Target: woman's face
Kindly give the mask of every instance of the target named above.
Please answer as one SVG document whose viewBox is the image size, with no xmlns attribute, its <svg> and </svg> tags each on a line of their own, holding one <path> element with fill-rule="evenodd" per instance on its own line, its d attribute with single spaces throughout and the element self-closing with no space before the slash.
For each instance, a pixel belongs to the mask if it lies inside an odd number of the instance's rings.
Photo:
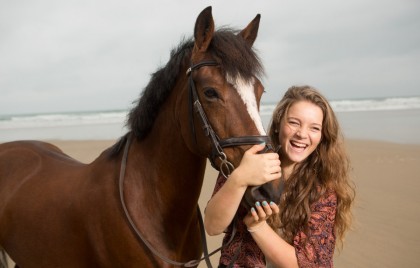
<svg viewBox="0 0 420 268">
<path fill-rule="evenodd" d="M 302 161 L 308 157 L 317 147 L 321 140 L 323 113 L 320 107 L 308 101 L 298 101 L 290 106 L 288 113 L 283 118 L 280 124 L 279 137 L 282 153 L 282 164 L 289 165 L 293 165 Z"/>
</svg>

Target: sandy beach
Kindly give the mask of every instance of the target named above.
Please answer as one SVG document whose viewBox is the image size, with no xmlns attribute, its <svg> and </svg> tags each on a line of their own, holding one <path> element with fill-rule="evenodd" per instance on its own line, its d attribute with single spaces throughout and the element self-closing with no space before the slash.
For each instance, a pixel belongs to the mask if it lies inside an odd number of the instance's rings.
<svg viewBox="0 0 420 268">
<path fill-rule="evenodd" d="M 346 242 L 341 253 L 335 252 L 335 267 L 351 268 L 356 267 L 366 268 L 379 267 L 420 267 L 420 229 L 418 228 L 420 220 L 420 210 L 418 206 L 420 202 L 420 145 L 399 144 L 364 140 L 347 140 L 347 146 L 349 155 L 352 163 L 354 180 L 357 188 L 357 201 L 354 211 L 356 222 L 352 231 L 348 234 Z M 113 140 L 93 140 L 91 141 L 50 141 L 69 155 L 83 162 L 88 163 L 97 157 L 101 151 L 113 144 Z M 212 192 L 217 173 L 209 164 L 206 171 L 201 197 L 199 201 L 202 211 Z M 209 250 L 217 249 L 221 244 L 221 236 L 207 238 Z M 212 266 L 217 266 L 219 253 L 212 257 Z M 206 267 L 204 262 L 198 267 Z"/>
</svg>

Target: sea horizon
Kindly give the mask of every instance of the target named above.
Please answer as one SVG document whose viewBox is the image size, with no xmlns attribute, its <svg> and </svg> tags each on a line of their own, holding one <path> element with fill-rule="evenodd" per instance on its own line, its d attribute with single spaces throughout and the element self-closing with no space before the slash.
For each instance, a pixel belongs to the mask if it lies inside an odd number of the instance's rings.
<svg viewBox="0 0 420 268">
<path fill-rule="evenodd" d="M 113 109 L 102 111 L 81 111 L 65 112 L 0 115 L 0 142 L 4 142 L 16 140 L 94 140 L 117 139 L 129 131 L 125 126 L 126 119 L 129 109 Z M 345 138 L 375 140 L 411 144 L 420 144 L 420 96 L 410 97 L 378 98 L 350 100 L 332 100 L 330 103 L 338 118 Z M 264 126 L 267 128 L 276 103 L 263 102 L 260 107 L 260 113 Z"/>
</svg>

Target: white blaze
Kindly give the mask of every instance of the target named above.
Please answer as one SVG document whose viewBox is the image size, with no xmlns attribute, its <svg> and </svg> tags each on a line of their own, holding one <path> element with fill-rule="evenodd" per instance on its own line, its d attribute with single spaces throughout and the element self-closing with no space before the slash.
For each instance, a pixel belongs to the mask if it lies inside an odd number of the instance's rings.
<svg viewBox="0 0 420 268">
<path fill-rule="evenodd" d="M 254 92 L 254 79 L 248 82 L 238 76 L 236 80 L 228 75 L 226 80 L 233 85 L 237 90 L 244 103 L 251 118 L 254 122 L 256 127 L 261 135 L 266 135 L 258 109 L 256 98 Z"/>
</svg>

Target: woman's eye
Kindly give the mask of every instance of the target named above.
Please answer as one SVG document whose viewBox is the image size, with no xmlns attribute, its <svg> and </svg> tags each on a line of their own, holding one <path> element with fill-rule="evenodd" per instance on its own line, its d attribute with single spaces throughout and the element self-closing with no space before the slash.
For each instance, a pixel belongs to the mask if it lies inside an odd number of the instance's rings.
<svg viewBox="0 0 420 268">
<path fill-rule="evenodd" d="M 204 93 L 206 97 L 211 99 L 215 98 L 219 98 L 219 96 L 217 92 L 214 88 L 209 88 L 205 89 Z"/>
</svg>

